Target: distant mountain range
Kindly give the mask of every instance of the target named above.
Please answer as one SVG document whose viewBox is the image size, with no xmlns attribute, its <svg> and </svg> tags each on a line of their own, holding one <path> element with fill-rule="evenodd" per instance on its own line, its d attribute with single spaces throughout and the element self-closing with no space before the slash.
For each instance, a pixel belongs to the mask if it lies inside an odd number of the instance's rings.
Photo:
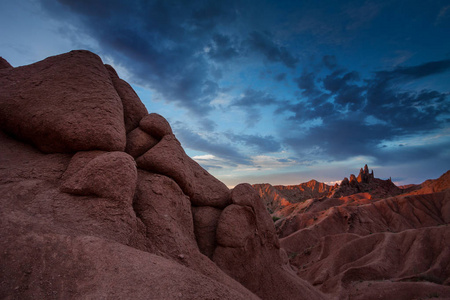
<svg viewBox="0 0 450 300">
<path fill-rule="evenodd" d="M 350 179 L 346 177 L 338 184 L 331 186 L 313 179 L 307 182 L 301 183 L 297 185 L 272 185 L 268 183 L 258 184 L 252 185 L 263 200 L 267 207 L 270 213 L 275 213 L 280 210 L 289 205 L 303 202 L 309 199 L 316 199 L 325 197 L 330 198 L 337 198 L 348 197 L 354 195 L 353 198 L 359 198 L 380 199 L 405 194 L 421 194 L 438 192 L 450 187 L 450 170 L 438 179 L 431 179 L 426 181 L 421 184 L 413 184 L 402 186 L 396 186 L 390 179 L 384 180 L 375 177 L 373 171 L 369 172 L 369 168 L 366 164 L 360 171 L 358 176 L 351 174 Z"/>
</svg>

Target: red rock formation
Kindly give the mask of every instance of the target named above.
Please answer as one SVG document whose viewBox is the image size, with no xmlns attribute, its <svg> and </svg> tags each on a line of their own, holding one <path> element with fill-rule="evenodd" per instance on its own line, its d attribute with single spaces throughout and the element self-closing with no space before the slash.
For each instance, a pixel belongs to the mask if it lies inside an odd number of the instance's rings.
<svg viewBox="0 0 450 300">
<path fill-rule="evenodd" d="M 193 205 L 202 206 L 212 206 L 222 208 L 230 204 L 230 191 L 224 184 L 212 176 L 197 163 L 187 156 L 176 137 L 172 134 L 167 134 L 162 138 L 160 142 L 136 159 L 138 167 L 145 170 L 162 174 L 174 179 L 181 188 L 185 194 L 189 196 Z"/>
<path fill-rule="evenodd" d="M 265 204 L 270 213 L 272 213 L 282 208 L 291 204 L 292 203 L 273 186 L 269 184 L 255 184 L 251 186 L 256 190 L 256 191 Z"/>
<path fill-rule="evenodd" d="M 298 276 L 306 280 L 326 293 L 342 299 L 352 298 L 359 299 L 391 299 L 411 299 L 415 297 L 425 297 L 436 293 L 445 299 L 450 295 L 450 252 L 445 245 L 450 237 L 448 227 L 450 220 L 450 188 L 442 192 L 422 195 L 400 196 L 379 200 L 366 198 L 354 199 L 353 203 L 343 198 L 326 198 L 309 201 L 308 205 L 304 205 L 303 211 L 294 210 L 279 222 L 278 230 L 281 247 L 285 248 L 291 259 L 291 264 L 298 268 Z"/>
<path fill-rule="evenodd" d="M 363 170 L 362 167 L 359 174 L 357 178 L 354 174 L 351 174 L 350 179 L 344 178 L 339 187 L 334 187 L 326 197 L 335 198 L 348 196 L 359 193 L 368 193 L 374 198 L 384 198 L 401 194 L 403 193 L 403 190 L 393 184 L 391 180 L 382 180 L 374 177 L 373 171 L 370 173 L 367 165 L 366 164 Z"/>
<path fill-rule="evenodd" d="M 269 209 L 272 213 L 276 212 L 286 206 L 313 198 L 319 198 L 328 194 L 332 189 L 332 187 L 315 180 L 311 180 L 308 182 L 302 183 L 298 185 L 294 185 L 282 186 L 283 185 L 272 186 L 269 184 L 254 184 L 253 187 L 264 201 Z"/>
<path fill-rule="evenodd" d="M 47 153 L 85 151 L 90 150 L 119 151 L 125 150 L 126 138 L 124 124 L 124 114 L 122 101 L 114 87 L 107 70 L 98 56 L 86 51 L 72 51 L 72 52 L 49 58 L 31 65 L 15 68 L 6 68 L 0 69 L 0 126 L 3 131 L 24 141 L 29 141 L 42 151 Z"/>
<path fill-rule="evenodd" d="M 249 184 L 240 184 L 233 189 L 232 198 L 233 204 L 225 208 L 220 217 L 217 229 L 217 247 L 214 252 L 213 261 L 227 273 L 263 299 L 324 299 L 326 298 L 304 282 L 298 280 L 290 268 L 284 261 L 280 252 L 278 239 L 276 235 L 273 223 L 258 195 Z"/>
<path fill-rule="evenodd" d="M 445 173 L 437 179 L 432 179 L 428 180 L 417 186 L 413 186 L 413 191 L 409 191 L 409 188 L 404 191 L 410 195 L 428 194 L 443 191 L 450 188 L 450 171 L 448 171 Z"/>
<path fill-rule="evenodd" d="M 15 68 L 0 60 L 0 233 L 0 299 L 95 299 L 100 298 L 125 299 L 259 299 L 255 294 L 264 299 L 323 299 L 323 294 L 293 274 L 284 251 L 280 250 L 273 223 L 261 200 L 250 185 L 239 185 L 231 193 L 225 185 L 212 176 L 186 155 L 163 116 L 148 113 L 130 86 L 119 78 L 112 67 L 103 65 L 99 57 L 87 51 L 74 51 L 27 66 Z"/>
<path fill-rule="evenodd" d="M 2 57 L 0 57 L 0 69 L 12 68 L 12 66 Z"/>
</svg>

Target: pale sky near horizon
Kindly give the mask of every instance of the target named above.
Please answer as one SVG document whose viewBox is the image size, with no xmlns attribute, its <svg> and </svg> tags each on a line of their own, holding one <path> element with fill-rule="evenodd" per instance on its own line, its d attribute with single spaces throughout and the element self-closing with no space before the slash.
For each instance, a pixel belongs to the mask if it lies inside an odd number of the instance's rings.
<svg viewBox="0 0 450 300">
<path fill-rule="evenodd" d="M 419 183 L 430 178 L 437 178 L 450 168 L 450 1 L 211 1 L 145 1 L 5 0 L 0 2 L 0 55 L 16 67 L 75 49 L 87 49 L 100 55 L 104 62 L 113 65 L 120 76 L 132 85 L 149 111 L 159 113 L 168 119 L 187 153 L 215 176 L 231 187 L 241 182 L 281 184 L 296 184 L 314 179 L 331 184 L 358 171 L 366 162 L 379 178 L 391 178 L 398 184 Z"/>
</svg>

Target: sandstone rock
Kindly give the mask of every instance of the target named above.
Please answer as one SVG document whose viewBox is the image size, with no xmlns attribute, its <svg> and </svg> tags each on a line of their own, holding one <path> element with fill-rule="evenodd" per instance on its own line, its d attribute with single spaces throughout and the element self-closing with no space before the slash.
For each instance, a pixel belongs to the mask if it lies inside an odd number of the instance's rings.
<svg viewBox="0 0 450 300">
<path fill-rule="evenodd" d="M 125 151 L 126 152 L 135 158 L 139 157 L 147 151 L 158 143 L 158 140 L 143 131 L 138 127 L 127 134 L 127 142 L 126 146 Z"/>
<path fill-rule="evenodd" d="M 6 68 L 0 70 L 0 128 L 6 132 L 20 139 L 31 142 L 44 152 L 50 153 L 57 152 L 69 152 L 87 150 L 124 151 L 126 141 L 122 103 L 112 83 L 107 70 L 98 56 L 87 51 L 72 51 L 72 52 L 48 58 L 42 61 L 31 65 L 15 68 Z"/>
<path fill-rule="evenodd" d="M 429 194 L 444 191 L 450 188 L 450 170 L 449 170 L 438 178 L 439 179 L 431 179 L 427 180 L 419 185 L 412 188 L 412 191 L 407 190 L 403 190 L 406 192 L 411 195 Z"/>
<path fill-rule="evenodd" d="M 341 182 L 340 186 L 345 186 L 349 185 L 349 181 L 347 177 L 345 177 Z"/>
<path fill-rule="evenodd" d="M 275 234 L 275 229 L 272 221 L 261 200 L 251 186 L 247 184 L 242 184 L 235 187 L 232 193 L 232 203 L 241 203 L 227 206 L 221 214 L 217 228 L 217 247 L 214 253 L 213 259 L 216 264 L 228 274 L 263 299 L 324 299 L 323 295 L 317 292 L 305 282 L 298 279 L 283 259 L 280 252 L 278 239 Z"/>
<path fill-rule="evenodd" d="M 142 118 L 139 124 L 140 128 L 149 134 L 158 139 L 162 139 L 165 135 L 169 135 L 172 134 L 172 130 L 170 125 L 165 118 L 160 115 L 155 113 L 152 113 Z"/>
<path fill-rule="evenodd" d="M 356 176 L 353 174 L 351 174 L 350 177 L 350 185 L 357 185 L 357 181 L 358 183 Z"/>
<path fill-rule="evenodd" d="M 7 60 L 6 60 L 2 57 L 0 57 L 0 69 L 3 69 L 12 68 L 12 67 Z"/>
<path fill-rule="evenodd" d="M 199 207 L 192 207 L 193 216 L 194 224 L 194 231 L 199 249 L 202 253 L 210 258 L 212 258 L 217 242 L 216 241 L 216 234 L 217 226 L 222 210 L 213 207 L 205 206 Z"/>
<path fill-rule="evenodd" d="M 198 248 L 197 244 L 195 240 L 192 213 L 189 199 L 172 179 L 161 175 L 149 173 L 139 170 L 139 182 L 137 188 L 133 206 L 137 215 L 142 221 L 146 228 L 147 244 L 148 249 L 156 250 L 169 255 L 173 258 L 177 258 L 181 254 L 187 254 Z"/>
<path fill-rule="evenodd" d="M 256 217 L 251 207 L 247 207 L 233 204 L 226 207 L 220 217 L 217 229 L 217 241 L 219 245 L 223 247 L 240 248 L 244 248 L 251 240 L 259 238 L 257 234 Z"/>
<path fill-rule="evenodd" d="M 357 181 L 361 183 L 368 183 L 374 178 L 373 169 L 371 173 L 369 173 L 369 169 L 367 163 L 364 167 L 364 170 L 362 167 L 359 174 L 357 178 Z"/>
<path fill-rule="evenodd" d="M 261 202 L 261 200 L 260 196 L 256 193 L 254 189 L 250 184 L 245 183 L 237 185 L 231 192 L 231 195 L 232 203 L 235 204 L 242 206 L 250 206 L 250 207 L 254 206 L 256 202 Z"/>
<path fill-rule="evenodd" d="M 28 232 L 14 236 L 5 234 L 2 226 L 2 237 L 0 244 L 2 251 L 0 298 L 35 299 L 192 299 L 258 299 L 249 293 L 242 293 L 212 279 L 196 271 L 183 266 L 166 258 L 132 248 L 116 242 L 89 236 L 75 236 L 55 234 L 44 234 L 40 235 Z"/>
<path fill-rule="evenodd" d="M 126 132 L 128 133 L 139 126 L 140 120 L 148 114 L 147 109 L 141 101 L 136 93 L 129 84 L 125 81 L 119 78 L 117 74 L 113 68 L 109 65 L 105 65 L 109 72 L 113 85 L 122 101 L 124 114 L 124 120 Z"/>
<path fill-rule="evenodd" d="M 169 177 L 176 181 L 185 194 L 189 196 L 193 205 L 200 206 L 211 206 L 221 208 L 227 206 L 230 202 L 230 191 L 224 184 L 215 178 L 194 161 L 186 155 L 180 144 L 174 135 L 169 134 L 164 136 L 158 144 L 136 159 L 137 164 L 139 168 L 164 175 Z"/>
<path fill-rule="evenodd" d="M 135 163 L 132 157 L 125 153 L 121 152 L 113 152 L 103 153 L 96 151 L 91 152 L 78 152 L 72 159 L 67 171 L 68 174 L 64 176 L 65 179 L 61 187 L 61 191 L 77 195 L 94 195 L 101 197 L 109 198 L 127 202 L 131 205 L 137 182 L 137 171 Z"/>
<path fill-rule="evenodd" d="M 310 180 L 310 181 L 296 185 L 289 185 L 285 186 L 281 185 L 277 185 L 273 186 L 269 184 L 255 184 L 251 186 L 256 190 L 271 213 L 275 213 L 287 206 L 313 198 L 319 198 L 327 195 L 332 189 L 332 187 L 324 183 L 319 182 L 315 180 Z"/>
</svg>

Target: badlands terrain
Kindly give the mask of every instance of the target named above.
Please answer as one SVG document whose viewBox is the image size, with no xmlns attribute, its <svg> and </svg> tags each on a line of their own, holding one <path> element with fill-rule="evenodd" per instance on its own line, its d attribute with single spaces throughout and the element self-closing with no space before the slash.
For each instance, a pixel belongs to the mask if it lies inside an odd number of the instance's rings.
<svg viewBox="0 0 450 300">
<path fill-rule="evenodd" d="M 424 299 L 433 298 L 450 299 L 450 183 L 450 170 L 435 180 L 428 180 L 419 185 L 410 185 L 406 187 L 397 187 L 389 180 L 376 179 L 366 164 L 358 176 L 352 175 L 333 187 L 313 180 L 295 186 L 272 186 L 268 184 L 257 184 L 253 186 L 272 213 L 281 247 L 286 250 L 292 267 L 294 267 L 299 277 L 305 280 L 324 293 L 340 299 Z"/>
<path fill-rule="evenodd" d="M 111 66 L 105 65 L 97 55 L 87 51 L 72 51 L 26 66 L 15 68 L 0 57 L 0 299 L 430 299 L 450 299 L 450 189 L 450 173 L 416 186 L 397 187 L 389 180 L 379 180 L 365 167 L 358 176 L 352 176 L 333 187 L 314 181 L 291 187 L 241 184 L 231 190 L 187 156 L 167 121 L 159 114 L 149 113 L 129 84 L 122 80 Z"/>
</svg>

